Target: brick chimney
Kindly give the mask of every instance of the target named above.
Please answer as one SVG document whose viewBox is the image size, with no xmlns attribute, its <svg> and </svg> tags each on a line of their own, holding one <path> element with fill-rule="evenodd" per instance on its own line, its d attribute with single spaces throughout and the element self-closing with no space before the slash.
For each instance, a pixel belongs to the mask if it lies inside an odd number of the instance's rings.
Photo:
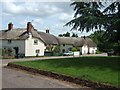
<svg viewBox="0 0 120 90">
<path fill-rule="evenodd" d="M 13 28 L 13 24 L 10 22 L 8 25 L 8 30 L 14 29 Z"/>
<path fill-rule="evenodd" d="M 49 33 L 49 29 L 46 29 L 46 33 L 50 34 Z"/>
<path fill-rule="evenodd" d="M 27 32 L 30 33 L 32 32 L 30 31 L 34 28 L 31 23 L 31 22 L 28 22 L 27 25 Z"/>
</svg>

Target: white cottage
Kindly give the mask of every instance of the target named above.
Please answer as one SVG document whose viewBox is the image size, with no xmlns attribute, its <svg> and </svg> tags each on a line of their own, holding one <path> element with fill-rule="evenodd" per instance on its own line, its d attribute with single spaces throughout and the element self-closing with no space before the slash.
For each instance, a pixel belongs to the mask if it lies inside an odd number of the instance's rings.
<svg viewBox="0 0 120 90">
<path fill-rule="evenodd" d="M 13 24 L 11 23 L 8 24 L 8 28 L 9 29 L 0 31 L 0 42 L 2 42 L 2 46 L 0 46 L 3 49 L 7 48 L 11 48 L 14 52 L 14 54 L 22 54 L 26 56 L 44 56 L 45 43 L 44 41 L 37 32 L 34 28 L 30 22 L 27 23 L 27 28 L 13 28 Z"/>
<path fill-rule="evenodd" d="M 96 44 L 89 38 L 87 38 L 83 37 L 85 38 L 75 37 L 57 37 L 60 45 L 61 47 L 61 52 L 66 52 L 70 50 L 71 48 L 76 47 L 80 50 L 81 54 L 86 54 L 90 53 L 91 54 L 95 54 L 97 49 Z"/>
<path fill-rule="evenodd" d="M 6 30 L 1 30 L 0 33 L 0 41 L 2 44 L 0 46 L 1 49 L 5 49 L 8 48 L 12 49 L 13 52 L 11 52 L 15 54 L 13 55 L 21 54 L 27 57 L 28 56 L 44 56 L 44 53 L 48 51 L 53 51 L 53 50 L 56 45 L 60 45 L 61 52 L 65 52 L 69 50 L 74 47 L 78 47 L 80 48 L 80 52 L 83 54 L 87 54 L 88 52 L 91 53 L 96 53 L 97 47 L 96 49 L 96 45 L 91 39 L 87 38 L 81 38 L 65 37 L 57 37 L 49 33 L 49 30 L 46 30 L 46 33 L 42 32 L 36 30 L 31 23 L 32 22 L 28 22 L 27 24 L 27 28 L 13 28 L 13 24 L 11 23 L 8 24 L 8 29 Z"/>
</svg>

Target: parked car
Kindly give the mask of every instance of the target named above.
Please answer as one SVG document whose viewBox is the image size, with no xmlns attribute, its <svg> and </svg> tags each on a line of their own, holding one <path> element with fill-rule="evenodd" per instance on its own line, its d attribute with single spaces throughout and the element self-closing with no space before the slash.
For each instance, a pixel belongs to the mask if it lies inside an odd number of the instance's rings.
<svg viewBox="0 0 120 90">
<path fill-rule="evenodd" d="M 68 51 L 68 52 L 63 53 L 63 56 L 69 56 L 73 55 L 73 52 L 72 51 Z"/>
</svg>

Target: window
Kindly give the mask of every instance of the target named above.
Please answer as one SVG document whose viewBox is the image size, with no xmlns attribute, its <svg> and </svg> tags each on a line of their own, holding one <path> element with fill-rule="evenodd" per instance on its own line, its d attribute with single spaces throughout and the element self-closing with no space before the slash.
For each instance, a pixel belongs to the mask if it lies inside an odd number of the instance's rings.
<svg viewBox="0 0 120 90">
<path fill-rule="evenodd" d="M 38 40 L 34 40 L 34 45 L 38 45 Z"/>
<path fill-rule="evenodd" d="M 62 45 L 65 46 L 65 44 Z"/>
<path fill-rule="evenodd" d="M 13 42 L 10 40 L 8 40 L 8 44 L 11 44 Z"/>
<path fill-rule="evenodd" d="M 39 53 L 41 51 L 38 49 L 34 52 Z"/>
<path fill-rule="evenodd" d="M 63 49 L 62 51 L 64 54 L 65 50 L 65 49 Z"/>
<path fill-rule="evenodd" d="M 86 53 L 85 49 L 84 52 L 85 53 Z"/>
<path fill-rule="evenodd" d="M 47 46 L 47 44 L 44 45 Z"/>
</svg>

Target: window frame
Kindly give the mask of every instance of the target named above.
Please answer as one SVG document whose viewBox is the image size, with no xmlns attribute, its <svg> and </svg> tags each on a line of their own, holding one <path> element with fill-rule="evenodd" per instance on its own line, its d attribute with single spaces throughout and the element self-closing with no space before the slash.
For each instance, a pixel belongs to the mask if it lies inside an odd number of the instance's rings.
<svg viewBox="0 0 120 90">
<path fill-rule="evenodd" d="M 36 49 L 35 52 L 35 53 L 39 54 L 37 53 L 40 53 L 40 49 Z"/>
<path fill-rule="evenodd" d="M 38 45 L 38 40 L 34 40 L 34 45 Z"/>
<path fill-rule="evenodd" d="M 8 44 L 11 44 L 12 42 L 12 40 L 8 40 Z"/>
</svg>

